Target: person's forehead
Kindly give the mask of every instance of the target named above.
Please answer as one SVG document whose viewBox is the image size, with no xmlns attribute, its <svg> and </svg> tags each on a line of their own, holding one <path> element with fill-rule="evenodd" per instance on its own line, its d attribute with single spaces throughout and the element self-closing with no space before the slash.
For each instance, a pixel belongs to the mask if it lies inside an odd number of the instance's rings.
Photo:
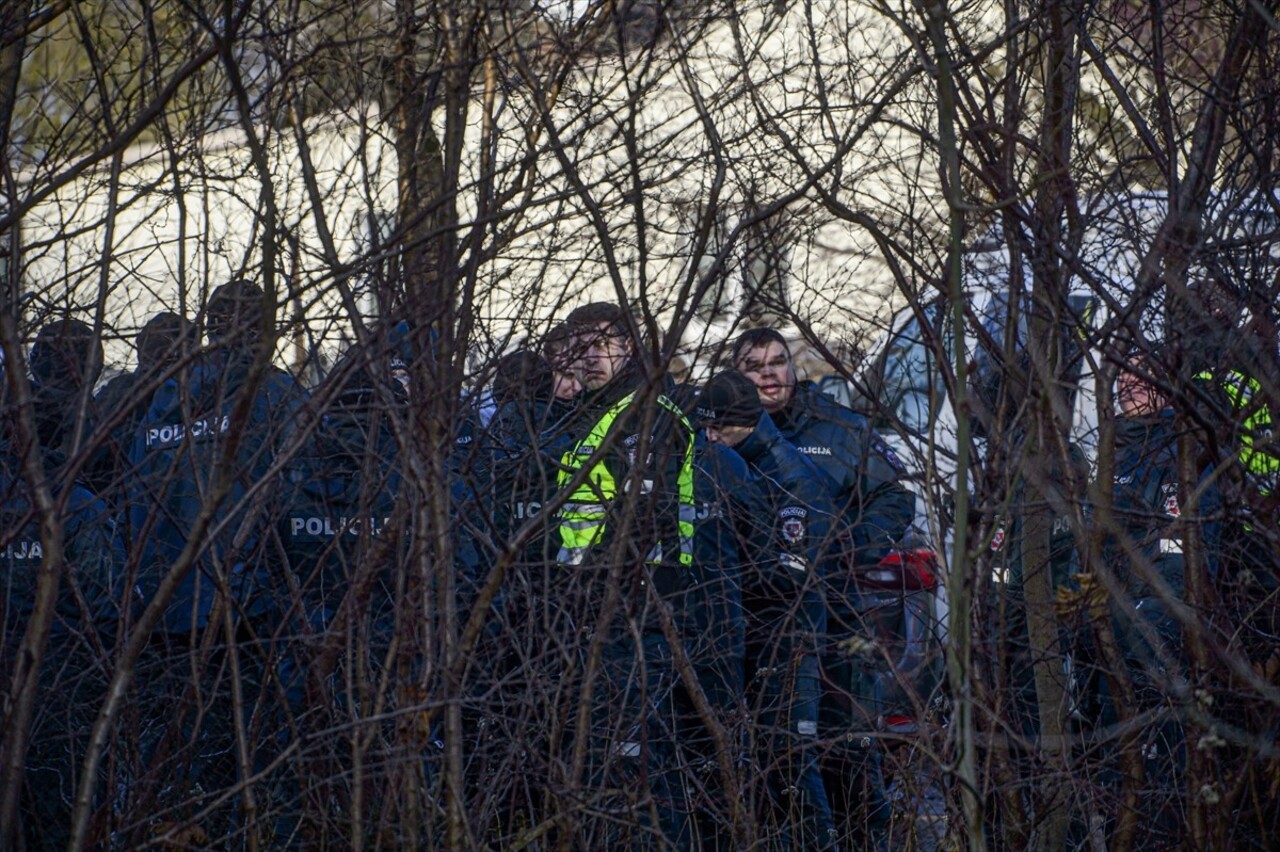
<svg viewBox="0 0 1280 852">
<path fill-rule="evenodd" d="M 770 341 L 761 346 L 750 347 L 743 353 L 743 360 L 765 363 L 781 358 L 788 358 L 788 354 L 784 346 L 776 341 Z"/>
<path fill-rule="evenodd" d="M 1121 392 L 1128 395 L 1139 394 L 1148 394 L 1156 392 L 1156 388 L 1149 379 L 1131 369 L 1122 369 L 1117 377 L 1117 389 Z"/>
<path fill-rule="evenodd" d="M 593 342 L 606 338 L 617 337 L 621 335 L 611 334 L 612 324 L 608 321 L 601 321 L 593 325 L 581 327 L 574 332 L 574 338 L 580 341 Z"/>
<path fill-rule="evenodd" d="M 1139 357 L 1132 357 L 1125 360 L 1120 366 L 1119 375 L 1135 378 L 1143 378 L 1149 374 L 1150 368 L 1147 362 Z"/>
</svg>

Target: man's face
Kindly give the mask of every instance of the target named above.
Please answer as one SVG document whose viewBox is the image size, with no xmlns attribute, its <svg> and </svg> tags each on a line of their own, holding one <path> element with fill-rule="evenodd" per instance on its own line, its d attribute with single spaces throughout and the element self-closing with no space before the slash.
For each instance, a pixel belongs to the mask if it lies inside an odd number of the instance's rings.
<svg viewBox="0 0 1280 852">
<path fill-rule="evenodd" d="M 575 373 L 571 370 L 553 369 L 553 394 L 555 398 L 564 401 L 573 399 L 581 390 L 581 386 Z"/>
<path fill-rule="evenodd" d="M 578 357 L 574 363 L 574 372 L 581 387 L 588 391 L 596 391 L 608 384 L 620 372 L 632 355 L 632 349 L 629 335 L 611 329 L 609 323 L 603 321 L 594 328 L 576 333 L 573 339 L 573 348 Z"/>
<path fill-rule="evenodd" d="M 1121 414 L 1126 417 L 1141 417 L 1156 414 L 1164 408 L 1165 402 L 1163 394 L 1140 374 L 1141 368 L 1135 365 L 1126 365 L 1120 372 L 1117 378 L 1117 402 Z"/>
<path fill-rule="evenodd" d="M 573 399 L 582 389 L 574 369 L 574 354 L 572 350 L 572 340 L 564 342 L 564 345 L 548 351 L 548 358 L 552 367 L 553 385 L 553 395 L 557 400 L 567 401 Z"/>
<path fill-rule="evenodd" d="M 730 425 L 717 425 L 708 423 L 705 427 L 705 434 L 708 441 L 730 447 L 735 447 L 742 443 L 754 430 L 754 426 Z"/>
<path fill-rule="evenodd" d="M 765 411 L 771 413 L 781 410 L 790 402 L 796 386 L 796 376 L 789 354 L 783 345 L 774 340 L 765 345 L 746 349 L 741 353 L 735 366 L 755 384 Z"/>
</svg>

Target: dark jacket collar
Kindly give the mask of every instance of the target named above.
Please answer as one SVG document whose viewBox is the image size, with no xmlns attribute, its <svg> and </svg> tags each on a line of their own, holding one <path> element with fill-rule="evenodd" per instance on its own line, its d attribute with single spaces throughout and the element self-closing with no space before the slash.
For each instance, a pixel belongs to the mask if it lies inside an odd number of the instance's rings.
<svg viewBox="0 0 1280 852">
<path fill-rule="evenodd" d="M 601 412 L 612 407 L 635 390 L 639 382 L 639 370 L 633 358 L 604 386 L 594 391 L 585 390 L 580 394 L 581 407 L 588 410 Z"/>
<path fill-rule="evenodd" d="M 601 413 L 616 405 L 629 395 L 638 391 L 644 386 L 646 377 L 637 360 L 633 357 L 608 384 L 596 391 L 584 391 L 579 397 L 582 407 L 596 413 Z M 668 396 L 674 387 L 674 380 L 667 374 L 659 379 L 660 391 Z"/>
<path fill-rule="evenodd" d="M 1173 409 L 1166 409 L 1155 414 L 1137 417 L 1118 417 L 1116 421 L 1116 444 L 1118 449 L 1139 449 L 1146 448 L 1146 451 L 1153 452 L 1167 445 L 1171 445 L 1176 439 L 1176 433 Z"/>
<path fill-rule="evenodd" d="M 816 389 L 811 381 L 797 381 L 792 397 L 786 406 L 771 415 L 772 422 L 780 429 L 788 429 L 795 431 L 806 424 L 820 409 L 827 398 Z"/>
</svg>

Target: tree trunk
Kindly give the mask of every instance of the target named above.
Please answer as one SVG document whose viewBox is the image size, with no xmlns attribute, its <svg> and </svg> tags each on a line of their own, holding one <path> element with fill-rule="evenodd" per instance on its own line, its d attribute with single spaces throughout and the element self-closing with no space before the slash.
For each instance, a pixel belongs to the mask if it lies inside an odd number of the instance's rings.
<svg viewBox="0 0 1280 852">
<path fill-rule="evenodd" d="M 1055 612 L 1050 553 L 1051 517 L 1046 494 L 1046 479 L 1069 469 L 1066 461 L 1071 412 L 1061 376 L 1064 367 L 1061 349 L 1067 274 L 1060 257 L 1066 247 L 1080 242 L 1072 226 L 1077 220 L 1070 169 L 1074 111 L 1079 84 L 1077 33 L 1081 12 L 1075 3 L 1050 3 L 1045 10 L 1043 119 L 1038 156 L 1042 181 L 1037 193 L 1033 252 L 1031 256 L 1032 280 L 1027 347 L 1031 361 L 1028 378 L 1033 413 L 1027 459 L 1039 468 L 1023 476 L 1023 543 L 1024 588 L 1029 646 L 1033 666 L 1042 757 L 1051 774 L 1067 778 L 1069 752 L 1065 746 L 1067 700 L 1062 680 L 1063 656 Z M 1037 813 L 1033 847 L 1042 852 L 1064 848 L 1069 818 L 1069 785 L 1049 782 Z M 1007 324 L 1016 327 L 1012 316 Z"/>
</svg>

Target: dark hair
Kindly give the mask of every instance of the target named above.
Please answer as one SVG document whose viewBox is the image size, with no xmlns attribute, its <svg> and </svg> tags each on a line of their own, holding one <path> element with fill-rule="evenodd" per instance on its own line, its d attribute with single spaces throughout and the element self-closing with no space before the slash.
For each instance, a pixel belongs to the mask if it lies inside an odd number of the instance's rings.
<svg viewBox="0 0 1280 852">
<path fill-rule="evenodd" d="M 556 325 L 548 332 L 543 341 L 542 350 L 543 355 L 554 365 L 572 344 L 572 330 L 567 322 L 561 322 Z"/>
<path fill-rule="evenodd" d="M 258 318 L 264 296 L 262 289 L 251 281 L 239 279 L 220 286 L 211 294 L 208 304 L 206 326 L 210 339 L 215 340 L 241 335 L 252 337 L 259 327 Z"/>
<path fill-rule="evenodd" d="M 553 377 L 551 364 L 541 354 L 529 349 L 520 349 L 504 356 L 497 362 L 492 388 L 494 400 L 499 406 L 513 400 L 525 400 L 546 399 L 552 397 Z"/>
<path fill-rule="evenodd" d="M 1136 376 L 1149 384 L 1158 380 L 1159 375 L 1166 374 L 1169 368 L 1168 355 L 1153 346 L 1135 342 L 1124 348 L 1123 353 L 1118 365 L 1120 371 Z"/>
<path fill-rule="evenodd" d="M 782 334 L 775 329 L 767 327 L 749 329 L 741 333 L 734 343 L 731 353 L 732 366 L 736 367 L 743 352 L 750 349 L 763 347 L 775 342 L 780 344 L 790 359 L 791 355 L 790 348 Z"/>
<path fill-rule="evenodd" d="M 30 353 L 31 374 L 40 383 L 76 389 L 94 384 L 102 368 L 103 352 L 101 343 L 87 324 L 75 319 L 67 318 L 46 323 L 39 331 Z M 91 364 L 95 368 L 90 375 Z"/>
<path fill-rule="evenodd" d="M 617 304 L 609 302 L 595 302 L 575 308 L 567 317 L 565 323 L 571 332 L 587 328 L 596 328 L 602 323 L 608 323 L 608 333 L 616 335 L 631 335 L 631 323 L 627 311 Z"/>
<path fill-rule="evenodd" d="M 154 315 L 139 331 L 136 344 L 140 369 L 160 366 L 177 358 L 180 341 L 189 329 L 185 318 L 176 313 L 165 311 Z"/>
</svg>

